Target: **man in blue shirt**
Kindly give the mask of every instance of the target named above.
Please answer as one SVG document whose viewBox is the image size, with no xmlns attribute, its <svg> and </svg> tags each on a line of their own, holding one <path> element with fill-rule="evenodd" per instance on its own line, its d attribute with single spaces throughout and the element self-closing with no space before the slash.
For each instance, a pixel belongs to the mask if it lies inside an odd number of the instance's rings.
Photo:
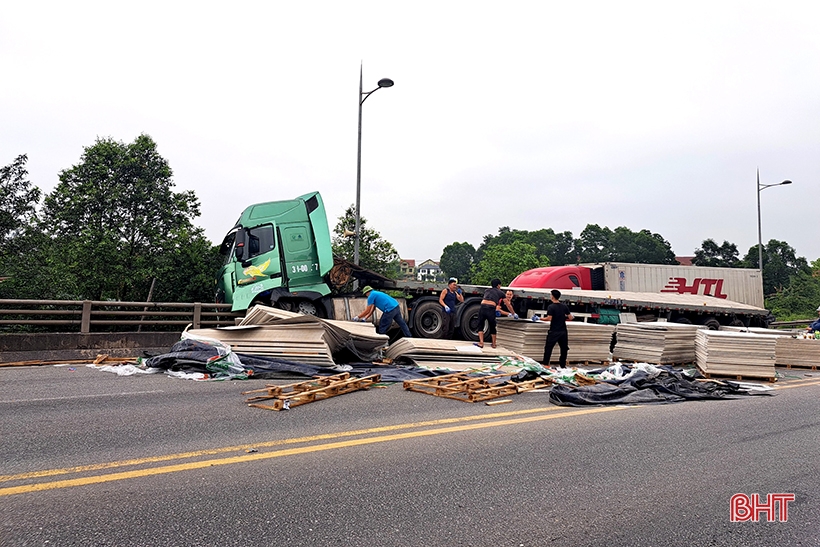
<svg viewBox="0 0 820 547">
<path fill-rule="evenodd" d="M 395 319 L 405 337 L 412 337 L 409 329 L 401 314 L 401 309 L 398 302 L 393 298 L 385 293 L 373 290 L 371 286 L 365 286 L 362 290 L 363 294 L 367 297 L 367 308 L 359 315 L 353 317 L 353 321 L 368 321 L 377 307 L 382 313 L 377 330 L 378 334 L 386 334 Z"/>
<path fill-rule="evenodd" d="M 820 331 L 820 307 L 818 307 L 817 310 L 819 317 L 818 319 L 809 325 L 808 330 L 811 334 L 812 333 Z"/>
</svg>

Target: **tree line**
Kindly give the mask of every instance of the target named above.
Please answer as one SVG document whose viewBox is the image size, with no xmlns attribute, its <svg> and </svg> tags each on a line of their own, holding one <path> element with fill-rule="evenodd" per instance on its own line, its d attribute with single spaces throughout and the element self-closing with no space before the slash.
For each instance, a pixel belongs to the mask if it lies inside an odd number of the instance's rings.
<svg viewBox="0 0 820 547">
<path fill-rule="evenodd" d="M 142 134 L 129 144 L 102 137 L 85 149 L 79 163 L 59 172 L 59 184 L 46 196 L 28 180 L 27 155 L 20 155 L 0 172 L 0 298 L 36 299 L 212 302 L 214 295 L 214 276 L 219 266 L 218 250 L 192 222 L 200 213 L 200 204 L 193 191 L 175 192 L 171 168 L 150 136 Z"/>
<path fill-rule="evenodd" d="M 131 144 L 101 137 L 84 150 L 78 163 L 59 172 L 59 184 L 47 195 L 29 182 L 25 153 L 0 169 L 0 298 L 90 300 L 210 302 L 214 296 L 214 277 L 221 263 L 218 249 L 193 222 L 200 214 L 200 203 L 193 191 L 175 192 L 171 167 L 149 135 L 141 134 Z M 466 242 L 455 242 L 445 247 L 439 262 L 444 273 L 466 283 L 486 285 L 496 276 L 508 284 L 517 274 L 532 268 L 580 263 L 613 262 L 677 264 L 671 245 L 660 234 L 621 227 L 613 229 L 589 223 L 576 239 L 571 232 L 556 232 L 551 228 L 530 231 L 501 227 L 496 235 L 488 234 L 477 248 Z M 820 258 L 810 264 L 785 242 L 772 239 L 763 246 L 764 292 L 767 306 L 780 319 L 812 317 L 820 301 Z M 396 249 L 362 218 L 360 222 L 360 265 L 393 279 L 399 276 L 399 257 Z M 758 268 L 757 245 L 751 247 L 741 259 L 736 244 L 706 239 L 694 253 L 693 264 L 701 266 Z M 331 235 L 334 255 L 353 261 L 353 239 L 344 234 L 354 228 L 355 210 L 351 204 L 339 219 Z"/>
</svg>

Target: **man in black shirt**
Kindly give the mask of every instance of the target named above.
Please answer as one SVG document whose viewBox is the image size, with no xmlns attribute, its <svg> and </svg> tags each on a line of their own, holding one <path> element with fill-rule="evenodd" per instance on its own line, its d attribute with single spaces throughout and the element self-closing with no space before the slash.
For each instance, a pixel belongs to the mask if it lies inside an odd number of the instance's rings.
<svg viewBox="0 0 820 547">
<path fill-rule="evenodd" d="M 484 331 L 487 330 L 491 337 L 491 344 L 493 348 L 497 348 L 496 310 L 505 297 L 505 293 L 500 290 L 501 280 L 496 278 L 491 281 L 491 288 L 486 289 L 479 309 L 479 326 L 478 331 L 479 341 L 477 345 L 482 348 L 484 347 Z"/>
<path fill-rule="evenodd" d="M 543 365 L 548 367 L 550 362 L 552 350 L 557 343 L 560 349 L 559 364 L 560 368 L 566 368 L 567 364 L 568 344 L 568 334 L 566 324 L 567 321 L 572 321 L 573 317 L 567 305 L 559 301 L 561 295 L 560 291 L 553 289 L 551 292 L 551 303 L 547 309 L 547 316 L 543 320 L 550 322 L 550 325 L 545 345 Z M 532 320 L 539 320 L 538 316 L 534 316 Z"/>
</svg>

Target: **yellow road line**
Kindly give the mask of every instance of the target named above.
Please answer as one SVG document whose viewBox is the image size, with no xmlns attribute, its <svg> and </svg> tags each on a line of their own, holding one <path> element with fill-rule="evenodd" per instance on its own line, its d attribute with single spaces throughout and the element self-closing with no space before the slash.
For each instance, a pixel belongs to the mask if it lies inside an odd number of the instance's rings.
<svg viewBox="0 0 820 547">
<path fill-rule="evenodd" d="M 793 388 L 798 387 L 804 387 L 812 385 L 816 385 L 820 384 L 820 380 L 797 380 L 789 383 L 789 385 L 779 385 L 775 386 L 776 390 Z"/>
<path fill-rule="evenodd" d="M 545 420 L 621 410 L 631 407 L 595 407 L 597 408 L 533 416 L 529 416 L 431 429 L 356 439 L 302 447 L 277 450 L 272 452 L 258 452 L 230 457 L 113 473 L 88 477 L 17 486 L 13 487 L 0 488 L 0 497 L 25 493 L 103 483 L 204 468 L 220 465 L 226 465 L 265 460 L 275 458 L 393 441 L 502 426 L 520 424 Z"/>
<path fill-rule="evenodd" d="M 216 448 L 187 452 L 88 465 L 38 471 L 13 475 L 0 475 L 0 482 L 3 482 L 94 471 L 190 458 L 284 445 L 304 443 L 332 439 L 400 430 L 506 417 L 520 415 L 544 412 L 554 412 L 561 407 L 551 406 L 531 409 L 493 413 L 455 418 L 451 418 L 393 425 L 358 430 L 260 442 L 249 444 Z"/>
</svg>

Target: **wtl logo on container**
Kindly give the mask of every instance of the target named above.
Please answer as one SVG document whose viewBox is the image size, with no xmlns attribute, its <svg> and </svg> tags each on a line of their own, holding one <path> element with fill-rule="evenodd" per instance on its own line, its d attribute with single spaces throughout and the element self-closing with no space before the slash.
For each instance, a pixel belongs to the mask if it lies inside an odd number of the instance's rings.
<svg viewBox="0 0 820 547">
<path fill-rule="evenodd" d="M 765 514 L 766 522 L 788 522 L 788 502 L 796 500 L 794 493 L 785 493 L 767 494 L 765 504 L 758 493 L 748 496 L 742 493 L 739 493 L 732 496 L 730 503 L 730 518 L 731 522 L 743 522 L 748 521 L 759 522 L 761 514 Z"/>
</svg>

